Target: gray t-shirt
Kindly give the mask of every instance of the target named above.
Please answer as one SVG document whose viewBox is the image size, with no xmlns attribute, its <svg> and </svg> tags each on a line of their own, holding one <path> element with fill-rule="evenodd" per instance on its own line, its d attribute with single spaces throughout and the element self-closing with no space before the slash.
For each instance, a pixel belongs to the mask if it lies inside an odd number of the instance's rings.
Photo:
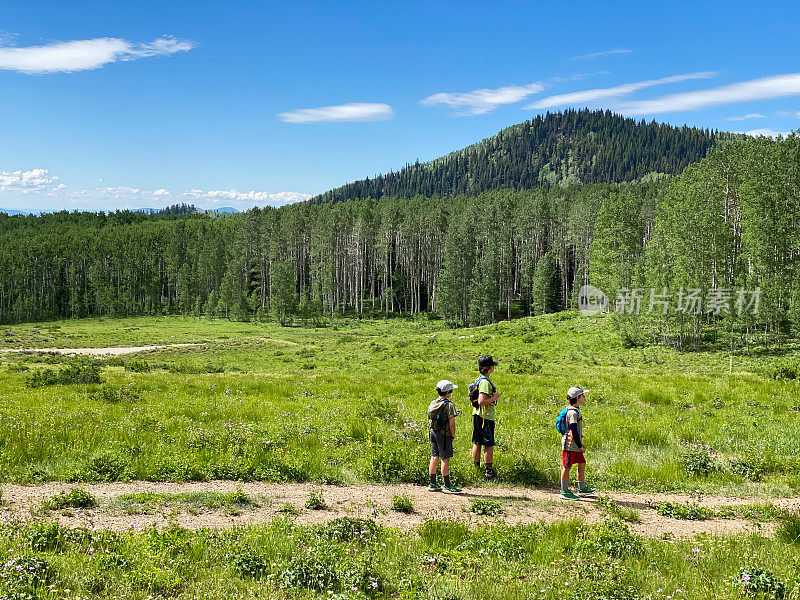
<svg viewBox="0 0 800 600">
<path fill-rule="evenodd" d="M 444 432 L 447 437 L 452 437 L 450 432 L 449 419 L 458 416 L 454 404 L 450 400 L 444 401 L 440 396 L 430 403 L 428 408 L 429 424 L 429 428 L 432 430 L 433 421 L 431 417 L 443 404 L 447 404 L 447 418 L 448 420 L 445 426 Z"/>
<path fill-rule="evenodd" d="M 572 431 L 568 428 L 573 424 L 577 424 L 578 434 L 583 442 L 582 419 L 582 412 L 576 407 L 570 407 L 566 414 L 566 423 L 568 430 L 566 434 L 562 436 L 562 450 L 567 451 L 579 451 L 582 449 L 574 442 Z"/>
</svg>

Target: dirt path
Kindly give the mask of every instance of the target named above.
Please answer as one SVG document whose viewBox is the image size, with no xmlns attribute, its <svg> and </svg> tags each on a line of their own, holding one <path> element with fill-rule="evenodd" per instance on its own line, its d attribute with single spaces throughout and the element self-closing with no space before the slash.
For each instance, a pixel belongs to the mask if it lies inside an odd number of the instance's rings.
<svg viewBox="0 0 800 600">
<path fill-rule="evenodd" d="M 52 483 L 33 486 L 2 485 L 3 511 L 27 516 L 33 514 L 58 519 L 63 525 L 115 529 L 141 529 L 152 524 L 159 526 L 175 523 L 188 528 L 228 528 L 240 525 L 267 522 L 291 505 L 299 511 L 297 522 L 303 524 L 324 522 L 342 516 L 369 517 L 389 526 L 410 529 L 433 517 L 455 519 L 474 525 L 502 520 L 509 524 L 579 518 L 591 523 L 605 519 L 606 513 L 591 497 L 572 502 L 559 499 L 557 491 L 496 486 L 465 488 L 460 496 L 428 491 L 425 487 L 412 485 L 319 486 L 311 484 L 286 484 L 242 483 L 230 481 L 211 481 L 190 483 L 138 482 L 85 485 L 84 489 L 96 497 L 99 505 L 93 509 L 72 509 L 44 512 L 39 508 L 40 503 L 59 492 L 72 490 L 74 484 Z M 680 520 L 657 515 L 654 504 L 666 501 L 685 503 L 693 500 L 684 495 L 611 493 L 605 495 L 616 500 L 621 507 L 635 509 L 642 520 L 630 526 L 639 533 L 654 537 L 669 535 L 678 538 L 689 538 L 699 533 L 724 534 L 759 531 L 770 533 L 775 523 L 759 523 L 742 518 L 696 521 Z M 254 502 L 232 511 L 171 502 L 152 509 L 151 514 L 132 514 L 120 504 L 119 496 L 149 492 L 168 495 L 202 492 L 232 492 L 242 489 Z M 472 498 L 487 498 L 499 501 L 505 514 L 498 517 L 478 516 L 469 511 Z M 701 505 L 714 508 L 729 505 L 764 504 L 763 500 L 703 496 Z M 412 498 L 414 511 L 407 515 L 391 510 L 392 497 L 404 494 Z M 325 501 L 325 509 L 309 510 L 303 506 L 314 490 L 321 491 Z M 800 497 L 775 500 L 774 506 L 793 511 L 800 509 Z"/>
<path fill-rule="evenodd" d="M 88 348 L 21 348 L 17 349 L 5 348 L 0 348 L 0 352 L 32 352 L 53 353 L 67 355 L 83 355 L 90 356 L 113 355 L 118 355 L 134 353 L 150 350 L 179 347 L 201 346 L 197 343 L 180 343 L 178 344 L 153 345 L 122 347 Z"/>
</svg>

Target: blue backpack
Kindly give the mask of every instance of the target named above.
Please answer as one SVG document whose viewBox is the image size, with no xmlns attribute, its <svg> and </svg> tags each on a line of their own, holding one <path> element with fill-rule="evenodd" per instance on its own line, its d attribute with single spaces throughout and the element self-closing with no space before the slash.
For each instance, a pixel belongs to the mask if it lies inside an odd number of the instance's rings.
<svg viewBox="0 0 800 600">
<path fill-rule="evenodd" d="M 566 421 L 566 416 L 569 410 L 575 408 L 571 405 L 566 407 L 561 411 L 556 420 L 556 429 L 561 435 L 565 435 L 569 430 Z"/>
</svg>

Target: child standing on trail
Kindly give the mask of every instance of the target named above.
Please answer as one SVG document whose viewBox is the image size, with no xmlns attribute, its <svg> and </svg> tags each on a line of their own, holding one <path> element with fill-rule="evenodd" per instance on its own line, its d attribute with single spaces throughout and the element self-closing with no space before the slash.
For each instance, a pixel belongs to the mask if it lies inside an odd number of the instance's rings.
<svg viewBox="0 0 800 600">
<path fill-rule="evenodd" d="M 585 471 L 586 461 L 584 455 L 586 448 L 583 442 L 583 432 L 582 415 L 580 408 L 585 402 L 584 389 L 574 386 L 567 391 L 567 399 L 569 404 L 563 417 L 566 432 L 562 436 L 561 498 L 572 500 L 578 499 L 580 495 L 592 495 L 596 490 L 586 485 L 585 480 Z M 578 495 L 574 494 L 570 489 L 570 472 L 572 464 L 577 464 L 577 473 Z"/>
<path fill-rule="evenodd" d="M 449 462 L 453 455 L 453 442 L 456 430 L 455 419 L 458 413 L 450 400 L 453 390 L 458 387 L 448 380 L 441 380 L 437 385 L 438 398 L 431 402 L 428 408 L 428 413 L 430 428 L 429 435 L 432 455 L 429 466 L 429 491 L 443 491 L 447 493 L 460 493 L 462 490 L 452 485 L 449 473 Z M 441 472 L 444 484 L 443 488 L 437 484 L 437 468 L 439 459 L 442 460 Z"/>
<path fill-rule="evenodd" d="M 484 480 L 490 480 L 495 478 L 496 474 L 493 468 L 493 448 L 495 444 L 494 434 L 495 430 L 495 409 L 499 395 L 489 377 L 499 363 L 490 355 L 485 355 L 478 358 L 479 377 L 474 384 L 478 390 L 477 398 L 473 403 L 473 434 L 472 438 L 473 444 L 472 457 L 476 468 L 480 468 L 481 446 L 484 450 L 483 456 L 486 470 Z"/>
</svg>

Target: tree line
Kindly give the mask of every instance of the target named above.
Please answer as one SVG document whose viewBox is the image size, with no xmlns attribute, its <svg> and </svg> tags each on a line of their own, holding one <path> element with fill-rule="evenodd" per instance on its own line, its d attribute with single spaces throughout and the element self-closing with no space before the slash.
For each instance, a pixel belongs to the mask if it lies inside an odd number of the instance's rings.
<svg viewBox="0 0 800 600">
<path fill-rule="evenodd" d="M 730 340 L 755 332 L 765 335 L 800 332 L 800 232 L 800 140 L 792 135 L 786 140 L 753 139 L 728 141 L 675 178 L 655 177 L 624 184 L 567 185 L 527 190 L 495 190 L 475 196 L 366 199 L 332 204 L 301 203 L 278 208 L 255 209 L 223 218 L 201 214 L 155 216 L 138 213 L 58 213 L 35 216 L 0 216 L 0 321 L 6 323 L 92 316 L 183 314 L 246 320 L 319 320 L 339 314 L 383 315 L 435 313 L 454 325 L 472 325 L 575 307 L 580 286 L 591 283 L 607 293 L 613 311 L 615 299 L 638 288 L 678 291 L 701 288 L 705 294 L 728 290 L 731 310 L 737 288 L 762 289 L 759 314 L 742 315 L 733 310 L 674 312 L 623 311 L 620 320 L 633 343 L 644 336 L 681 346 L 702 340 L 709 325 Z"/>
</svg>

